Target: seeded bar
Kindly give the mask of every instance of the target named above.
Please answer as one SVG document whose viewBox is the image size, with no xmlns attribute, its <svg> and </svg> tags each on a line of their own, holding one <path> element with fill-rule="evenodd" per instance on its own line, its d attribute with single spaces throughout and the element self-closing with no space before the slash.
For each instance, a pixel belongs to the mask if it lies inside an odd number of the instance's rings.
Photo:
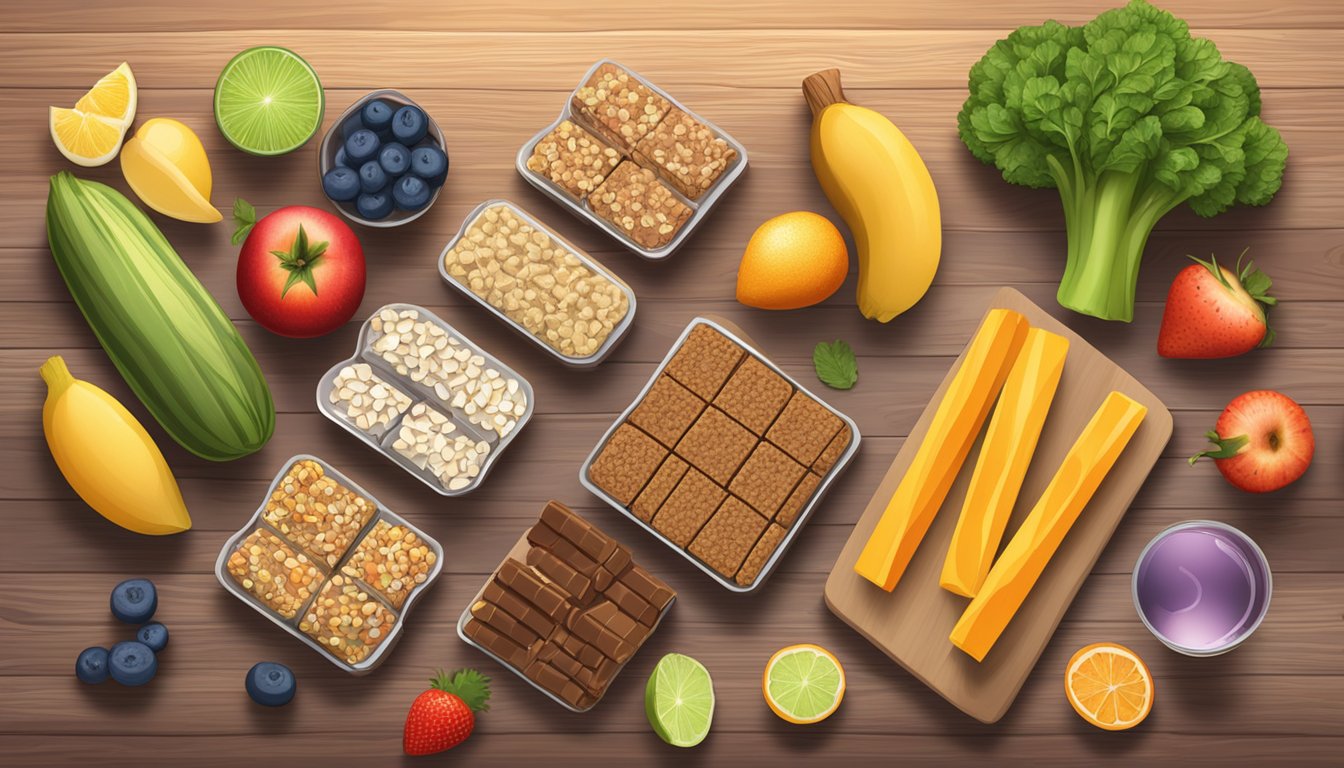
<svg viewBox="0 0 1344 768">
<path fill-rule="evenodd" d="M 429 545 L 407 526 L 390 524 L 385 520 L 379 520 L 365 537 L 341 570 L 345 575 L 360 579 L 379 593 L 396 609 L 400 609 L 411 592 L 426 581 L 437 560 L 437 555 Z"/>
<path fill-rule="evenodd" d="M 723 486 L 727 486 L 757 443 L 758 437 L 717 409 L 712 407 L 705 411 L 676 446 L 676 454 Z"/>
<path fill-rule="evenodd" d="M 373 597 L 354 581 L 337 573 L 325 585 L 300 622 L 299 628 L 314 639 L 333 656 L 353 665 L 365 661 L 386 638 L 396 621 L 396 614 Z"/>
<path fill-rule="evenodd" d="M 644 163 L 657 168 L 664 178 L 686 197 L 695 200 L 711 188 L 738 156 L 737 152 L 707 126 L 676 107 L 672 107 L 664 118 L 636 145 L 635 152 Z"/>
<path fill-rule="evenodd" d="M 375 436 L 384 432 L 389 425 L 412 405 L 411 397 L 376 375 L 366 362 L 344 366 L 336 375 L 329 393 L 329 402 L 336 407 L 336 411 L 361 430 Z"/>
<path fill-rule="evenodd" d="M 666 373 L 705 400 L 713 400 L 745 355 L 743 348 L 718 331 L 704 324 L 697 324 L 691 331 L 665 367 Z"/>
<path fill-rule="evenodd" d="M 258 528 L 245 539 L 236 551 L 230 554 L 227 563 L 227 570 L 236 583 L 264 605 L 286 620 L 293 618 L 312 596 L 322 578 L 322 573 L 304 554 L 295 552 L 280 539 L 265 529 Z"/>
<path fill-rule="evenodd" d="M 783 409 L 794 389 L 787 381 L 753 356 L 747 356 L 733 373 L 714 400 L 714 404 L 758 435 L 763 435 Z"/>
<path fill-rule="evenodd" d="M 526 164 L 528 169 L 545 177 L 576 198 L 581 198 L 592 192 L 619 163 L 622 157 L 617 150 L 570 120 L 564 120 L 536 145 Z"/>
<path fill-rule="evenodd" d="M 667 447 L 673 447 L 704 409 L 705 402 L 671 377 L 665 374 L 658 377 L 635 409 L 630 414 L 629 421 L 642 429 Z"/>
<path fill-rule="evenodd" d="M 686 547 L 717 508 L 727 493 L 701 472 L 691 467 L 653 519 L 652 526 L 679 547 Z"/>
<path fill-rule="evenodd" d="M 730 491 L 768 518 L 773 517 L 807 470 L 779 449 L 767 442 L 762 442 L 757 445 L 740 470 L 733 478 L 729 486 Z"/>
<path fill-rule="evenodd" d="M 572 99 L 574 110 L 583 116 L 601 133 L 620 148 L 631 149 L 655 127 L 672 108 L 670 102 L 621 68 L 609 63 L 600 66 L 583 86 L 576 91 Z"/>
<path fill-rule="evenodd" d="M 808 471 L 794 489 L 787 500 L 774 517 L 775 522 L 786 529 L 792 526 L 798 515 L 810 499 L 820 483 L 821 477 L 814 473 Z"/>
<path fill-rule="evenodd" d="M 636 498 L 630 507 L 631 511 L 641 520 L 649 522 L 657 510 L 666 500 L 684 475 L 689 465 L 675 455 L 669 455 L 657 472 Z"/>
<path fill-rule="evenodd" d="M 325 475 L 323 468 L 314 461 L 303 459 L 291 466 L 273 492 L 264 509 L 263 518 L 315 561 L 334 567 L 354 542 L 356 536 L 376 511 L 372 503 Z"/>
<path fill-rule="evenodd" d="M 667 454 L 666 450 L 650 437 L 634 427 L 623 423 L 613 434 L 591 465 L 588 474 L 590 480 L 622 504 L 629 504 L 652 476 Z"/>
<path fill-rule="evenodd" d="M 596 190 L 588 195 L 588 204 L 596 214 L 611 223 L 637 245 L 648 250 L 658 249 L 670 243 L 691 215 L 691 210 L 674 195 L 671 189 L 658 180 L 653 171 L 641 167 L 629 160 L 621 163 Z"/>
<path fill-rule="evenodd" d="M 730 496 L 724 502 L 690 544 L 688 550 L 712 569 L 727 578 L 733 578 L 768 523 L 766 519 L 758 514 L 744 503 Z"/>
<path fill-rule="evenodd" d="M 765 564 L 784 538 L 786 530 L 778 525 L 771 524 L 753 547 L 735 578 L 735 582 L 741 586 L 749 586 L 755 582 Z"/>
<path fill-rule="evenodd" d="M 817 473 L 823 475 L 830 471 L 849 445 L 852 435 L 851 430 L 846 424 L 831 441 L 812 465 L 812 470 Z"/>
<path fill-rule="evenodd" d="M 801 392 L 795 392 L 784 409 L 766 434 L 766 438 L 804 465 L 811 465 L 840 430 L 843 423 L 838 417 L 816 401 Z"/>
</svg>

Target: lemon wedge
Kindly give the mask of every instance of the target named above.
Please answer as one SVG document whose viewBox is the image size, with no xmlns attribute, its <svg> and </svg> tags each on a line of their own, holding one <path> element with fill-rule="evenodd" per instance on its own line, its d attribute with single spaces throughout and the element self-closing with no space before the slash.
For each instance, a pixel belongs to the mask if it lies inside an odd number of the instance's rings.
<svg viewBox="0 0 1344 768">
<path fill-rule="evenodd" d="M 123 64 L 102 78 L 78 100 L 74 108 L 50 107 L 49 125 L 52 138 L 58 149 L 71 162 L 86 167 L 102 166 L 116 156 L 127 130 L 134 119 L 138 100 L 138 93 L 135 78 L 128 64 Z"/>
<path fill-rule="evenodd" d="M 121 154 L 121 166 L 124 177 L 132 189 L 146 205 L 162 214 L 184 221 L 200 223 L 212 223 L 222 220 L 221 212 L 211 205 L 212 174 L 205 150 L 198 136 L 187 126 L 179 121 L 167 118 L 154 118 L 142 124 L 134 136 L 126 142 Z"/>
</svg>

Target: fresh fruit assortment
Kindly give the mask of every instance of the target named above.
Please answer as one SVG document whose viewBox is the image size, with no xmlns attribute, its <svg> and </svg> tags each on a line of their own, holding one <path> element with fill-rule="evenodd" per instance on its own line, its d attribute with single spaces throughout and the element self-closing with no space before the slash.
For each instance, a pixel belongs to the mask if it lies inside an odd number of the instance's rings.
<svg viewBox="0 0 1344 768">
<path fill-rule="evenodd" d="M 827 218 L 813 212 L 799 211 L 779 215 L 761 224 L 749 240 L 738 268 L 736 298 L 742 304 L 763 309 L 785 310 L 802 308 L 820 303 L 837 291 L 848 275 L 849 255 L 843 236 Z"/>
<path fill-rule="evenodd" d="M 327 211 L 307 206 L 285 206 L 256 221 L 254 208 L 241 200 L 235 202 L 234 215 L 240 229 L 233 239 L 244 238 L 238 259 L 237 286 L 239 297 L 250 316 L 273 333 L 294 338 L 309 338 L 324 335 L 341 327 L 353 317 L 364 297 L 366 269 L 363 248 L 352 230 L 337 217 Z"/>
<path fill-rule="evenodd" d="M 857 304 L 864 317 L 886 323 L 911 308 L 925 295 L 936 273 L 941 255 L 942 230 L 938 196 L 928 169 L 913 145 L 891 121 L 876 111 L 847 102 L 842 89 L 839 70 L 832 69 L 816 73 L 805 80 L 802 89 L 812 113 L 811 156 L 813 169 L 823 191 L 848 225 L 854 237 L 859 265 Z"/>
<path fill-rule="evenodd" d="M 732 591 L 750 591 L 763 583 L 831 483 L 857 450 L 859 434 L 853 422 L 806 392 L 748 344 L 726 333 L 723 325 L 698 317 L 688 326 L 638 398 L 603 437 L 579 473 L 586 487 L 697 565 L 719 583 Z"/>
<path fill-rule="evenodd" d="M 488 710 L 489 678 L 472 669 L 462 669 L 449 674 L 439 670 L 430 681 L 431 687 L 414 700 L 407 715 L 403 735 L 403 750 L 407 755 L 418 756 L 433 754 L 447 750 L 465 741 L 474 730 L 476 713 Z"/>
<path fill-rule="evenodd" d="M 355 356 L 332 367 L 318 384 L 317 403 L 324 414 L 442 495 L 461 495 L 477 489 L 500 454 L 532 416 L 533 390 L 526 380 L 427 310 L 410 305 L 387 305 L 374 314 L 363 326 Z"/>
<path fill-rule="evenodd" d="M 637 254 L 650 259 L 662 259 L 674 252 L 746 168 L 746 150 L 723 130 L 688 109 L 646 79 L 618 63 L 604 58 L 592 67 L 570 97 L 556 122 L 536 135 L 519 153 L 517 167 L 524 179 Z"/>
<path fill-rule="evenodd" d="M 1162 357 L 1196 359 L 1224 358 L 1243 354 L 1257 348 L 1270 346 L 1275 336 L 1267 322 L 1267 309 L 1277 304 L 1277 300 L 1267 294 L 1273 282 L 1250 261 L 1243 269 L 1240 257 L 1233 270 L 1218 264 L 1216 258 L 1205 261 L 1191 257 L 1195 264 L 1184 268 L 1175 278 L 1169 291 L 1157 345 L 1158 352 Z"/>
<path fill-rule="evenodd" d="M 357 102 L 330 130 L 323 149 L 322 186 L 325 194 L 343 214 L 361 223 L 377 225 L 397 224 L 412 220 L 430 205 L 445 181 L 449 165 L 441 133 L 419 106 L 394 91 L 374 92 Z"/>
<path fill-rule="evenodd" d="M 349 673 L 366 674 L 385 659 L 415 601 L 435 581 L 443 566 L 443 549 L 437 542 L 378 503 L 374 498 L 318 458 L 300 455 L 291 459 L 273 481 L 265 501 L 250 521 L 223 545 L 214 572 L 224 588 Z"/>
<path fill-rule="evenodd" d="M 134 639 L 115 643 L 110 649 L 95 646 L 84 649 L 77 657 L 75 668 L 77 679 L 88 684 L 101 684 L 109 678 L 122 685 L 132 687 L 144 685 L 156 676 L 158 669 L 158 654 L 164 650 L 168 642 L 168 629 L 161 623 L 148 623 L 158 608 L 157 592 L 153 583 L 146 579 L 139 578 L 122 581 L 114 587 L 109 599 L 112 615 L 123 623 L 142 625 L 136 633 Z"/>
<path fill-rule="evenodd" d="M 258 155 L 279 155 L 294 151 L 307 142 L 321 125 L 325 104 L 324 92 L 316 73 L 308 63 L 293 51 L 275 46 L 260 46 L 247 49 L 234 56 L 221 71 L 214 88 L 213 106 L 216 123 L 221 133 L 232 145 L 245 152 Z"/>
<path fill-rule="evenodd" d="M 654 731 L 664 742 L 676 747 L 686 748 L 697 746 L 708 736 L 713 719 L 715 696 L 711 677 L 707 669 L 698 661 L 686 655 L 671 653 L 664 656 L 654 668 L 645 689 L 645 713 Z"/>
<path fill-rule="evenodd" d="M 559 502 L 549 501 L 540 516 L 477 595 L 458 623 L 459 635 L 500 662 L 571 711 L 584 712 L 595 705 L 624 666 L 655 631 L 675 598 L 675 591 L 632 560 L 630 550 Z"/>
<path fill-rule="evenodd" d="M 214 180 L 204 147 L 195 132 L 183 122 L 169 118 L 154 118 L 141 124 L 133 137 L 126 142 L 120 157 L 122 173 L 128 185 L 147 206 L 164 215 L 187 222 L 212 223 L 222 220 L 222 214 L 209 202 Z"/>
<path fill-rule="evenodd" d="M 774 713 L 786 722 L 803 725 L 818 723 L 830 717 L 838 708 L 844 696 L 846 686 L 845 673 L 838 659 L 829 650 L 813 644 L 799 644 L 780 649 L 767 662 L 762 680 L 763 693 L 767 704 Z"/>
<path fill-rule="evenodd" d="M 1264 493 L 1279 490 L 1300 478 L 1308 469 L 1315 451 L 1315 441 L 1310 421 L 1304 409 L 1289 397 L 1272 390 L 1257 390 L 1242 394 L 1227 404 L 1212 430 L 1205 434 L 1214 447 L 1196 454 L 1189 461 L 1193 465 L 1201 458 L 1211 458 L 1225 479 L 1238 489 L 1253 493 Z"/>
<path fill-rule="evenodd" d="M 134 119 L 138 101 L 138 91 L 135 78 L 129 65 L 125 62 L 103 77 L 70 108 L 50 107 L 49 116 L 50 132 L 58 150 L 71 162 L 84 167 L 100 166 L 110 162 L 120 149 L 125 134 Z"/>
</svg>

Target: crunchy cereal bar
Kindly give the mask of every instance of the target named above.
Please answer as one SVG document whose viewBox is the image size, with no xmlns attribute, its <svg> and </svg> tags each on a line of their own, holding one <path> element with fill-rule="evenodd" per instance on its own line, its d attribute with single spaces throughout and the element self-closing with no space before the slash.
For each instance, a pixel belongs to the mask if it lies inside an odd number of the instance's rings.
<svg viewBox="0 0 1344 768">
<path fill-rule="evenodd" d="M 726 169 L 736 160 L 738 153 L 707 126 L 676 107 L 672 107 L 666 116 L 636 145 L 635 152 L 646 164 L 657 168 L 664 178 L 686 197 L 696 200 L 716 183 Z"/>
<path fill-rule="evenodd" d="M 605 447 L 592 463 L 588 473 L 591 481 L 624 504 L 629 504 L 652 476 L 667 455 L 667 451 L 649 436 L 633 426 L 622 424 L 607 442 Z"/>
<path fill-rule="evenodd" d="M 365 661 L 386 638 L 395 624 L 396 614 L 376 599 L 351 579 L 336 573 L 322 588 L 318 596 L 299 622 L 299 629 L 310 636 L 335 657 L 353 665 Z"/>
<path fill-rule="evenodd" d="M 262 518 L 315 561 L 334 567 L 354 542 L 355 537 L 376 511 L 371 502 L 325 475 L 323 468 L 311 460 L 305 459 L 297 462 L 289 468 L 266 503 Z"/>
<path fill-rule="evenodd" d="M 631 161 L 625 161 L 613 171 L 603 183 L 587 197 L 589 204 L 595 213 L 613 224 L 640 247 L 651 250 L 663 247 L 672 241 L 678 231 L 691 215 L 691 209 L 674 196 L 670 189 L 659 181 L 653 171 L 639 166 Z"/>
<path fill-rule="evenodd" d="M 674 447 L 705 408 L 705 402 L 669 376 L 665 374 L 658 377 L 640 402 L 630 415 L 629 420 L 667 447 Z"/>
<path fill-rule="evenodd" d="M 720 485 L 727 486 L 758 442 L 758 438 L 716 408 L 709 407 L 697 420 L 678 443 L 675 450 L 676 454 L 698 468 Z"/>
<path fill-rule="evenodd" d="M 625 290 L 607 275 L 591 269 L 572 251 L 522 218 L 510 206 L 498 205 L 484 209 L 445 256 L 445 268 L 459 283 L 566 357 L 583 358 L 594 354 L 626 316 L 630 306 Z"/>
<path fill-rule="evenodd" d="M 437 560 L 436 552 L 411 529 L 403 525 L 393 525 L 385 520 L 379 520 L 360 543 L 351 557 L 341 568 L 342 574 L 360 579 L 388 600 L 394 608 L 401 609 L 412 590 L 426 581 Z"/>
<path fill-rule="evenodd" d="M 271 532 L 259 527 L 228 557 L 227 570 L 235 581 L 264 605 L 285 619 L 293 618 L 313 594 L 324 574 L 302 553 L 297 553 Z"/>
<path fill-rule="evenodd" d="M 665 372 L 705 400 L 713 400 L 744 356 L 744 350 L 725 335 L 706 325 L 698 324 L 691 331 L 666 366 Z"/>
<path fill-rule="evenodd" d="M 671 103 L 629 73 L 613 64 L 608 63 L 599 67 L 584 85 L 574 93 L 573 109 L 588 120 L 599 132 L 619 147 L 630 150 L 657 125 L 672 108 Z"/>
<path fill-rule="evenodd" d="M 769 522 L 739 500 L 730 496 L 722 504 L 689 545 L 688 550 L 708 566 L 727 578 L 733 578 Z"/>
<path fill-rule="evenodd" d="M 811 466 L 844 424 L 840 419 L 815 400 L 800 392 L 796 392 L 767 433 L 765 437 L 802 464 Z"/>
<path fill-rule="evenodd" d="M 581 199 L 594 190 L 621 161 L 620 153 L 586 130 L 569 120 L 564 120 L 536 145 L 526 164 L 529 169 L 549 179 L 574 197 Z"/>
<path fill-rule="evenodd" d="M 422 402 L 414 405 L 400 424 L 391 448 L 421 469 L 430 471 L 446 489 L 454 491 L 467 487 L 478 475 L 491 450 L 489 443 L 459 432 L 457 426 L 443 413 Z"/>
<path fill-rule="evenodd" d="M 749 586 L 754 583 L 764 565 L 777 548 L 784 538 L 786 531 L 778 525 L 771 524 L 752 549 L 735 577 L 735 582 L 741 586 Z"/>
<path fill-rule="evenodd" d="M 793 388 L 785 379 L 754 357 L 748 355 L 735 371 L 714 399 L 714 404 L 758 435 L 763 435 L 785 406 L 790 397 Z"/>
<path fill-rule="evenodd" d="M 337 410 L 364 432 L 376 435 L 381 433 L 411 405 L 412 399 L 398 388 L 379 377 L 367 363 L 356 363 L 342 367 L 334 379 L 329 396 L 330 403 L 337 406 Z"/>
</svg>

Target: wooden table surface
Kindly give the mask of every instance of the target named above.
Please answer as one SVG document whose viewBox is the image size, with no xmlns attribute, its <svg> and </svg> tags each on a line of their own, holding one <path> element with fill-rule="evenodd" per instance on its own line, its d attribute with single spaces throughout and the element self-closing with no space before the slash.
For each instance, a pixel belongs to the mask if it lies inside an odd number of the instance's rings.
<svg viewBox="0 0 1344 768">
<path fill-rule="evenodd" d="M 1010 29 L 1050 17 L 1078 24 L 1118 1 L 971 2 L 858 0 L 643 3 L 597 0 L 569 9 L 528 0 L 411 5 L 335 0 L 46 2 L 11 3 L 0 26 L 0 391 L 3 518 L 0 606 L 0 763 L 10 765 L 333 765 L 395 765 L 404 713 L 434 667 L 476 665 L 495 677 L 495 695 L 472 740 L 439 761 L 457 764 L 947 764 L 1328 764 L 1344 752 L 1344 519 L 1340 431 L 1344 431 L 1344 153 L 1337 138 L 1344 119 L 1344 6 L 1331 0 L 1170 0 L 1166 5 L 1260 78 L 1266 120 L 1281 130 L 1291 150 L 1285 185 L 1271 206 L 1202 220 L 1183 209 L 1164 218 L 1149 242 L 1134 324 L 1109 324 L 1066 313 L 1052 299 L 1065 254 L 1057 193 L 1012 187 L 972 159 L 954 129 L 969 66 Z M 435 117 L 448 137 L 453 169 L 440 202 L 417 224 L 390 231 L 359 230 L 371 268 L 361 317 L 387 301 L 426 305 L 531 379 L 538 412 L 479 493 L 445 501 L 314 412 L 314 386 L 321 372 L 353 349 L 357 323 L 316 341 L 283 340 L 252 323 L 236 298 L 230 229 L 153 218 L 239 327 L 268 377 L 279 412 L 275 436 L 262 452 L 225 465 L 194 459 L 171 442 L 125 387 L 73 305 L 51 261 L 42 226 L 47 176 L 73 167 L 52 147 L 45 123 L 48 104 L 69 105 L 100 75 L 127 59 L 140 82 L 139 117 L 175 116 L 198 130 L 212 159 L 217 207 L 245 195 L 262 213 L 286 204 L 325 205 L 316 177 L 317 140 L 285 158 L 251 158 L 229 147 L 212 124 L 211 91 L 219 70 L 238 49 L 268 43 L 289 46 L 311 61 L 327 89 L 327 122 L 368 89 L 403 88 Z M 1067 323 L 1155 391 L 1175 413 L 1176 434 L 1006 718 L 986 727 L 959 713 L 826 612 L 821 595 L 825 577 L 862 508 L 995 289 L 1012 284 Z M 853 391 L 825 395 L 861 425 L 863 449 L 765 589 L 751 597 L 731 595 L 579 487 L 577 466 L 692 316 L 711 310 L 741 324 L 786 371 L 811 383 L 810 349 L 817 341 L 844 337 L 858 350 L 861 378 Z M 835 217 L 809 170 L 802 77 L 838 65 L 851 99 L 889 115 L 919 147 L 941 192 L 945 237 L 942 269 L 924 302 L 887 326 L 863 320 L 853 306 L 854 279 L 822 306 L 783 314 L 746 309 L 732 299 L 737 258 L 756 224 L 777 213 L 808 208 Z M 285 458 L 302 451 L 323 456 L 446 545 L 444 576 L 413 613 L 404 640 L 381 669 L 360 679 L 342 673 L 219 588 L 211 571 L 221 542 L 250 515 Z M 607 55 L 629 64 L 737 136 L 751 151 L 751 168 L 700 231 L 666 264 L 643 263 L 527 186 L 512 168 L 518 146 L 552 118 L 589 63 Z M 452 625 L 466 602 L 549 497 L 564 500 L 618 536 L 682 595 L 668 620 L 591 713 L 570 715 L 457 639 Z M 519 201 L 622 275 L 640 296 L 638 315 L 629 337 L 597 371 L 568 371 L 440 282 L 435 257 L 473 205 L 497 195 Z M 180 480 L 195 528 L 172 538 L 143 538 L 109 525 L 77 499 L 51 462 L 41 435 L 39 362 L 62 353 L 75 374 L 110 390 L 150 427 Z M 1245 646 L 1220 658 L 1190 659 L 1164 649 L 1139 623 L 1129 597 L 1130 570 L 1143 543 L 1170 523 L 1206 516 L 1243 528 L 1264 547 L 1276 575 L 1274 600 L 1265 623 Z M 1276 281 L 1278 344 L 1241 360 L 1165 362 L 1153 352 L 1166 287 L 1188 253 L 1233 257 L 1246 246 Z M 1278 388 L 1307 406 L 1319 439 L 1315 467 L 1289 490 L 1260 498 L 1242 494 L 1222 481 L 1211 464 L 1185 464 L 1227 400 L 1252 388 Z M 1060 690 L 1064 662 L 1079 646 L 1104 639 L 1132 646 L 1149 662 L 1159 690 L 1151 718 L 1129 734 L 1097 732 L 1074 715 Z M 172 641 L 151 686 L 81 685 L 70 669 L 80 649 L 128 637 L 106 610 L 110 587 L 131 575 L 154 578 Z M 840 712 L 819 727 L 790 727 L 771 714 L 760 697 L 759 672 L 774 649 L 805 640 L 834 649 L 848 670 L 849 690 Z M 694 752 L 667 748 L 649 730 L 642 707 L 643 683 L 657 658 L 672 650 L 696 656 L 713 672 L 718 702 L 712 735 Z M 243 673 L 257 660 L 280 660 L 296 670 L 301 693 L 285 710 L 256 708 L 243 693 Z M 78 173 L 126 189 L 115 164 Z"/>
</svg>

